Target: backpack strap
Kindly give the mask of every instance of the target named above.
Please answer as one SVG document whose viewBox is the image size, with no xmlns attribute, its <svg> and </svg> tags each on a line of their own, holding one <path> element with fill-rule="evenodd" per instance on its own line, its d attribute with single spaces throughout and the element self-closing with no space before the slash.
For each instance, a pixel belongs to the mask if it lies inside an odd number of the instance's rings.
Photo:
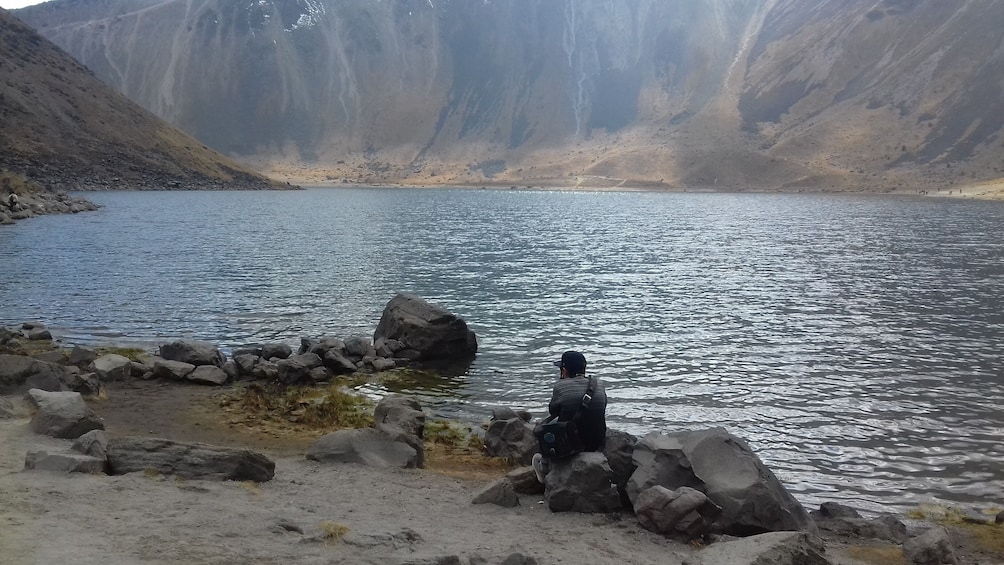
<svg viewBox="0 0 1004 565">
<path fill-rule="evenodd" d="M 583 409 L 588 408 L 592 400 L 597 384 L 597 377 L 594 375 L 590 375 L 588 383 L 587 388 L 582 398 L 580 406 Z"/>
</svg>

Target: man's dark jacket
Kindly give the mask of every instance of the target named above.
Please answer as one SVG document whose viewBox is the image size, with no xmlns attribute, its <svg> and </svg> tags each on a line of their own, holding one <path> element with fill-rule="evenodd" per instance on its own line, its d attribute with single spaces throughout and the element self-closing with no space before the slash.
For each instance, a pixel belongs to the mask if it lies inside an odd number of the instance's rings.
<svg viewBox="0 0 1004 565">
<path fill-rule="evenodd" d="M 601 451 L 604 447 L 606 435 L 605 413 L 607 398 L 602 384 L 597 378 L 597 385 L 588 408 L 581 408 L 582 413 L 579 417 L 577 426 L 584 451 Z M 583 396 L 587 389 L 589 379 L 583 375 L 572 378 L 561 379 L 555 383 L 552 395 L 548 408 L 550 414 L 558 416 L 560 421 L 568 421 L 572 419 L 580 408 Z"/>
</svg>

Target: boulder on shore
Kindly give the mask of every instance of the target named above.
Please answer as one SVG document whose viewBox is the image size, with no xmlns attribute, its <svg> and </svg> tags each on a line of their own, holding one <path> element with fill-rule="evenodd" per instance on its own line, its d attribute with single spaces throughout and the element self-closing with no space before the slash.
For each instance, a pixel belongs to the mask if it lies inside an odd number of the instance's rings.
<svg viewBox="0 0 1004 565">
<path fill-rule="evenodd" d="M 418 453 L 415 448 L 404 441 L 398 440 L 375 428 L 345 429 L 324 435 L 311 445 L 306 455 L 307 459 L 328 463 L 353 463 L 382 468 L 418 468 Z"/>
<path fill-rule="evenodd" d="M 685 565 L 832 565 L 825 555 L 825 547 L 822 541 L 814 536 L 805 532 L 771 532 L 742 539 L 713 544 L 699 552 L 693 558 L 683 561 Z"/>
<path fill-rule="evenodd" d="M 178 340 L 169 344 L 161 345 L 159 349 L 160 355 L 163 359 L 182 362 L 197 366 L 208 365 L 222 366 L 226 360 L 223 354 L 216 346 L 206 342 L 191 340 Z"/>
<path fill-rule="evenodd" d="M 74 392 L 50 392 L 32 388 L 27 394 L 37 408 L 37 412 L 30 422 L 30 428 L 37 433 L 58 438 L 75 439 L 92 430 L 104 430 L 104 422 L 87 406 L 80 393 Z"/>
<path fill-rule="evenodd" d="M 485 435 L 484 442 L 486 453 L 491 456 L 500 457 L 510 459 L 523 465 L 528 465 L 539 448 L 537 440 L 533 433 L 534 427 L 517 416 L 506 420 L 495 420 L 491 421 Z"/>
<path fill-rule="evenodd" d="M 625 487 L 633 505 L 642 491 L 657 485 L 673 490 L 683 487 L 690 487 L 702 492 L 723 511 L 716 526 L 720 531 L 731 535 L 744 536 L 773 531 L 815 531 L 816 527 L 804 509 L 742 439 L 735 437 L 722 427 L 697 431 L 684 431 L 671 434 L 650 433 L 637 442 L 633 451 L 633 460 L 637 467 Z"/>
<path fill-rule="evenodd" d="M 388 302 L 384 309 L 380 320 L 373 337 L 373 342 L 385 343 L 389 340 L 395 340 L 401 344 L 402 350 L 411 350 L 418 352 L 420 361 L 472 359 L 477 351 L 477 339 L 464 320 L 439 306 L 431 304 L 417 296 L 409 294 L 398 294 Z"/>
<path fill-rule="evenodd" d="M 151 470 L 167 475 L 174 475 L 187 479 L 227 480 L 264 482 L 273 479 L 275 463 L 264 455 L 250 450 L 223 447 L 206 444 L 177 442 L 165 439 L 137 437 L 111 438 L 107 447 L 109 474 L 117 475 L 146 470 Z"/>
<path fill-rule="evenodd" d="M 621 508 L 620 497 L 613 479 L 613 474 L 605 456 L 598 452 L 583 452 L 575 455 L 568 459 L 550 462 L 550 470 L 545 478 L 545 491 L 544 496 L 548 506 L 554 512 L 568 511 L 586 513 L 615 511 Z"/>
<path fill-rule="evenodd" d="M 62 384 L 68 377 L 66 368 L 57 364 L 41 361 L 28 356 L 5 354 L 0 354 L 0 394 L 8 394 L 19 391 L 23 392 L 26 388 L 35 388 L 52 391 L 60 391 L 64 388 Z"/>
</svg>

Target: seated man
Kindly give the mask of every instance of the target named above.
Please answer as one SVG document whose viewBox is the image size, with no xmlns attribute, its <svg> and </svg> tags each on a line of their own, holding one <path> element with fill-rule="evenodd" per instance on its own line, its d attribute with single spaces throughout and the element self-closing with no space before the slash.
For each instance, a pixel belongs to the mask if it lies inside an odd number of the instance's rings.
<svg viewBox="0 0 1004 565">
<path fill-rule="evenodd" d="M 606 435 L 605 412 L 607 400 L 603 386 L 597 379 L 592 397 L 587 406 L 583 406 L 584 396 L 587 391 L 590 379 L 586 377 L 586 359 L 582 353 L 575 351 L 566 351 L 555 365 L 560 367 L 560 379 L 555 383 L 548 409 L 551 416 L 555 416 L 560 421 L 570 421 L 577 418 L 576 425 L 579 443 L 578 451 L 603 451 Z M 542 484 L 549 469 L 549 463 L 542 454 L 538 453 L 533 456 L 532 463 L 538 479 Z"/>
</svg>

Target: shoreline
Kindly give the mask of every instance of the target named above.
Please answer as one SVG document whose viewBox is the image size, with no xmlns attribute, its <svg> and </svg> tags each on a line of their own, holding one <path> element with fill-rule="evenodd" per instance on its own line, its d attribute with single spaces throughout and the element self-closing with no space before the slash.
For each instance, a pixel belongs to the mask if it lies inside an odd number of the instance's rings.
<svg viewBox="0 0 1004 565">
<path fill-rule="evenodd" d="M 634 193 L 711 194 L 795 194 L 818 195 L 902 196 L 984 200 L 989 201 L 1004 201 L 1004 181 L 983 185 L 972 185 L 933 190 L 927 189 L 905 190 L 900 189 L 884 191 L 879 190 L 803 187 L 724 189 L 713 187 L 685 187 L 630 185 L 552 184 L 535 184 L 487 183 L 475 184 L 431 183 L 421 184 L 382 182 L 365 183 L 355 182 L 316 181 L 303 178 L 292 179 L 288 181 L 306 189 L 362 189 L 367 188 L 382 189 L 434 190 L 438 189 L 549 192 L 605 192 Z"/>
</svg>

